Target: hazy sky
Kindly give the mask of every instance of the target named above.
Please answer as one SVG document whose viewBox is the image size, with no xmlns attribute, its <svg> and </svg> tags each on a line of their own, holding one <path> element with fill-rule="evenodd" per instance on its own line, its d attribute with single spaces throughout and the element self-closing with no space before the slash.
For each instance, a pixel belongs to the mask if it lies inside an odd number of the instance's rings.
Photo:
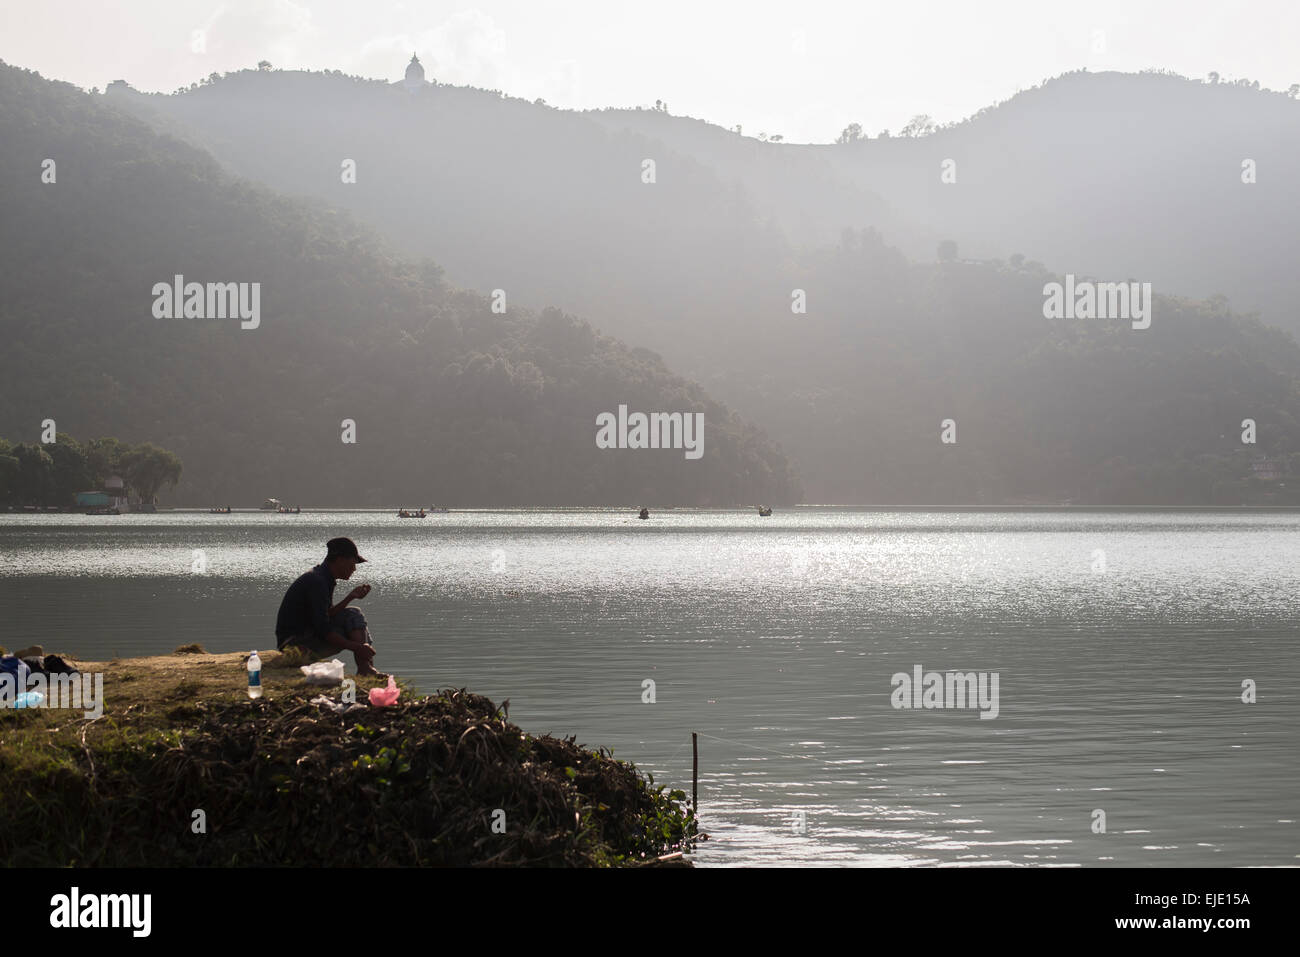
<svg viewBox="0 0 1300 957">
<path fill-rule="evenodd" d="M 329 69 L 398 80 L 414 49 L 433 79 L 490 88 L 568 108 L 646 105 L 663 98 L 672 113 L 694 116 L 753 135 L 779 133 L 789 142 L 830 142 L 849 122 L 860 122 L 867 134 L 900 129 L 913 114 L 928 113 L 938 122 L 960 119 L 1043 79 L 1084 66 L 1093 71 L 1163 68 L 1199 78 L 1213 69 L 1227 79 L 1245 76 L 1275 90 L 1300 82 L 1293 38 L 1300 34 L 1300 4 L 1287 0 L 1159 0 L 987 0 L 893 0 L 886 2 L 651 0 L 486 0 L 482 2 L 365 0 L 0 0 L 0 59 L 89 89 L 122 78 L 139 89 L 170 91 L 209 74 L 251 67 L 265 57 L 277 68 Z"/>
</svg>

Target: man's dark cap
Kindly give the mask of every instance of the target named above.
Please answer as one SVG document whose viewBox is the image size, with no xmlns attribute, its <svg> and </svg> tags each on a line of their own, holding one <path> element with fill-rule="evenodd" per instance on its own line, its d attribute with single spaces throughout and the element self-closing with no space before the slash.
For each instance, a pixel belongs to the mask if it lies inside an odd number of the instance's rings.
<svg viewBox="0 0 1300 957">
<path fill-rule="evenodd" d="M 356 544 L 350 539 L 345 537 L 333 538 L 327 542 L 327 561 L 339 556 L 353 557 L 359 563 L 363 563 L 367 560 L 360 556 Z"/>
</svg>

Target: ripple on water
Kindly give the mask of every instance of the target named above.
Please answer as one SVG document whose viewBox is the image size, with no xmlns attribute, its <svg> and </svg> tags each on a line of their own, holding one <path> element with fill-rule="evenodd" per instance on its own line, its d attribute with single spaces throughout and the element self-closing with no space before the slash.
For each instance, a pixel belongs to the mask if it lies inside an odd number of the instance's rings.
<svg viewBox="0 0 1300 957">
<path fill-rule="evenodd" d="M 1295 595 L 1300 592 L 1300 518 L 1288 513 L 961 513 L 799 509 L 758 521 L 749 511 L 675 510 L 641 523 L 621 510 L 460 512 L 412 524 L 385 512 L 158 514 L 98 519 L 64 515 L 0 515 L 0 593 L 16 635 L 89 658 L 163 652 L 194 640 L 215 651 L 271 646 L 274 611 L 287 582 L 320 559 L 325 539 L 347 533 L 371 560 L 358 576 L 376 587 L 364 605 L 384 662 L 423 688 L 465 687 L 511 703 L 511 718 L 535 733 L 575 734 L 590 746 L 607 746 L 675 788 L 691 786 L 690 731 L 699 731 L 701 821 L 714 838 L 693 855 L 700 864 L 1155 866 L 1292 864 L 1299 771 L 1293 757 L 1300 700 L 1300 648 L 1293 642 Z M 1001 713 L 987 721 L 970 711 L 894 710 L 891 675 L 926 670 L 998 671 Z M 1240 701 L 1244 678 L 1257 680 L 1267 708 Z M 655 703 L 643 703 L 644 680 L 655 681 Z M 1105 812 L 1106 834 L 1093 833 L 1096 810 Z M 192 572 L 197 551 L 205 558 L 205 573 Z"/>
</svg>

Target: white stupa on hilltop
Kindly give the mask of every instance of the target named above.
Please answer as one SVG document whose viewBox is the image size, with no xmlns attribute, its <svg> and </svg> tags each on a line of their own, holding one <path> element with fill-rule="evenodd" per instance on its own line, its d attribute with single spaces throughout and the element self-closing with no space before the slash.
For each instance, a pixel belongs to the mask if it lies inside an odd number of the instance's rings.
<svg viewBox="0 0 1300 957">
<path fill-rule="evenodd" d="M 411 60 L 406 69 L 403 85 L 408 91 L 415 92 L 427 85 L 425 79 L 425 72 L 416 55 L 413 53 Z"/>
</svg>

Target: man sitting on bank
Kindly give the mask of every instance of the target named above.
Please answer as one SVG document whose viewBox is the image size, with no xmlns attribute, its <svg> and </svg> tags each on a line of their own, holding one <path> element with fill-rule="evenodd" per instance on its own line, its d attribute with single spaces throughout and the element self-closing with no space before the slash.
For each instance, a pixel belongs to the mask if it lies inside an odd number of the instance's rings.
<svg viewBox="0 0 1300 957">
<path fill-rule="evenodd" d="M 335 538 L 328 541 L 325 561 L 299 577 L 286 591 L 278 612 L 276 623 L 277 648 L 284 652 L 290 645 L 304 648 L 312 658 L 330 657 L 344 650 L 353 651 L 359 676 L 385 677 L 373 667 L 374 650 L 365 618 L 359 609 L 347 606 L 353 601 L 363 599 L 370 591 L 369 584 L 353 588 L 337 605 L 332 604 L 334 588 L 338 580 L 348 580 L 359 564 L 366 561 L 359 553 L 354 542 L 347 538 Z"/>
</svg>

